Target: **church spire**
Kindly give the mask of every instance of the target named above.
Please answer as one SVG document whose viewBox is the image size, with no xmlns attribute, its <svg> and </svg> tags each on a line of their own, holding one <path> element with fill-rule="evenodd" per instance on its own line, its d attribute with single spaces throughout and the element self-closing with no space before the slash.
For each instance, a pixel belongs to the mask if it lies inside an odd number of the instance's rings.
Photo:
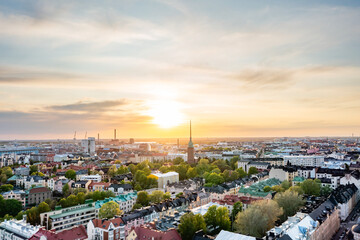
<svg viewBox="0 0 360 240">
<path fill-rule="evenodd" d="M 193 148 L 192 136 L 191 121 L 190 119 L 190 139 L 188 145 L 188 147 Z"/>
</svg>

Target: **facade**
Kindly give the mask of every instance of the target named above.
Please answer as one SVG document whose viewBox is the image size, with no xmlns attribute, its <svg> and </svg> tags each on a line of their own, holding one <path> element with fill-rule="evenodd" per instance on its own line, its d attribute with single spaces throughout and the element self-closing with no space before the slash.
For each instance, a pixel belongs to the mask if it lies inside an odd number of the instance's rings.
<svg viewBox="0 0 360 240">
<path fill-rule="evenodd" d="M 30 189 L 28 193 L 27 204 L 27 206 L 35 206 L 39 204 L 47 199 L 52 199 L 52 191 L 49 189 L 45 187 L 35 187 L 31 189 Z"/>
<path fill-rule="evenodd" d="M 89 192 L 100 191 L 100 192 L 104 191 L 108 191 L 108 189 L 111 183 L 99 182 L 91 182 L 88 186 L 88 190 Z"/>
<path fill-rule="evenodd" d="M 179 182 L 179 174 L 176 172 L 168 172 L 166 173 L 154 173 L 149 176 L 151 176 L 157 179 L 158 183 L 158 188 L 165 188 L 167 184 L 177 182 Z"/>
<path fill-rule="evenodd" d="M 360 172 L 357 170 L 355 170 L 350 173 L 346 173 L 344 177 L 340 178 L 340 185 L 354 184 L 359 190 L 360 188 Z M 360 191 L 358 191 L 356 201 L 360 200 Z"/>
<path fill-rule="evenodd" d="M 125 240 L 125 227 L 123 222 L 121 218 L 117 217 L 109 220 L 101 219 L 94 219 L 89 221 L 87 225 L 87 231 L 88 239 L 91 240 Z"/>
<path fill-rule="evenodd" d="M 131 211 L 133 207 L 136 202 L 137 197 L 137 193 L 135 190 L 135 192 L 124 194 L 119 195 L 115 197 L 105 198 L 107 199 L 97 201 L 95 204 L 96 209 L 100 209 L 102 205 L 108 202 L 113 201 L 119 204 L 119 208 L 125 213 L 127 213 Z"/>
<path fill-rule="evenodd" d="M 240 234 L 238 233 L 231 232 L 223 230 L 221 230 L 221 232 L 216 236 L 215 240 L 256 240 L 256 238 L 254 237 L 249 236 Z"/>
<path fill-rule="evenodd" d="M 62 193 L 63 190 L 62 190 L 65 185 L 68 184 L 70 189 L 71 186 L 69 184 L 69 180 L 65 178 L 66 179 L 60 179 L 55 181 L 54 184 L 54 189 L 52 190 Z"/>
<path fill-rule="evenodd" d="M 39 227 L 30 225 L 24 220 L 6 220 L 0 224 L 0 239 L 3 240 L 27 240 L 36 233 L 39 229 Z"/>
<path fill-rule="evenodd" d="M 174 229 L 170 229 L 166 231 L 160 231 L 156 229 L 151 228 L 151 227 L 140 226 L 138 227 L 132 229 L 132 230 L 127 237 L 126 240 L 138 240 L 143 239 L 160 240 L 164 239 L 169 240 L 180 240 L 182 239 L 179 233 Z"/>
<path fill-rule="evenodd" d="M 345 185 L 340 185 L 337 189 L 333 191 L 330 197 L 330 200 L 337 203 L 337 206 L 340 212 L 340 216 L 341 220 L 345 220 L 348 216 L 355 206 L 357 202 L 356 201 L 358 190 L 355 184 L 349 184 Z"/>
<path fill-rule="evenodd" d="M 26 192 L 22 190 L 13 190 L 3 193 L 1 193 L 4 199 L 13 199 L 17 200 L 21 202 L 23 207 L 27 206 L 26 205 Z"/>
<path fill-rule="evenodd" d="M 51 229 L 57 232 L 73 228 L 75 226 L 81 225 L 85 225 L 92 219 L 96 218 L 96 210 L 95 205 L 92 200 L 86 200 L 84 204 L 66 208 L 57 207 L 54 211 L 47 212 L 40 214 L 41 224 L 42 226 L 46 226 L 47 230 Z"/>
<path fill-rule="evenodd" d="M 101 182 L 101 176 L 98 174 L 94 175 L 84 175 L 80 176 L 80 181 L 86 181 L 90 180 L 94 182 Z"/>
<path fill-rule="evenodd" d="M 95 154 L 95 138 L 93 137 L 88 137 L 88 139 L 85 139 L 81 140 L 81 147 L 83 148 L 84 152 L 90 154 L 91 156 Z"/>
<path fill-rule="evenodd" d="M 122 194 L 130 192 L 134 191 L 133 190 L 133 188 L 131 184 L 111 184 L 108 189 L 108 190 L 113 192 L 116 196 Z"/>
<path fill-rule="evenodd" d="M 292 167 L 272 167 L 269 173 L 269 178 L 275 178 L 280 180 L 281 181 L 286 181 L 284 180 L 291 181 L 297 176 L 298 176 L 298 172 L 296 168 Z"/>
<path fill-rule="evenodd" d="M 15 175 L 24 176 L 29 176 L 29 172 L 30 172 L 29 168 L 25 167 L 19 167 L 15 169 L 15 173 L 14 173 Z"/>
<path fill-rule="evenodd" d="M 25 177 L 24 175 L 24 177 L 16 179 L 16 186 L 21 187 L 22 187 L 26 190 L 30 189 L 30 188 L 35 186 L 38 187 L 42 186 L 45 187 L 46 185 L 46 180 L 39 176 L 29 176 Z"/>
<path fill-rule="evenodd" d="M 284 165 L 288 165 L 288 161 L 291 165 L 302 166 L 319 167 L 323 166 L 325 156 L 309 155 L 300 155 L 298 156 L 284 156 Z"/>
</svg>

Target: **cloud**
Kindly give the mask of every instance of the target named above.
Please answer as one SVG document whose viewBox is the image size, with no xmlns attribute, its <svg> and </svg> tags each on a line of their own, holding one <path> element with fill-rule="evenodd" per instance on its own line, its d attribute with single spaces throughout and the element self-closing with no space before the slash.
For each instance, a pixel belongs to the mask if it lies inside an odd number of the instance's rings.
<svg viewBox="0 0 360 240">
<path fill-rule="evenodd" d="M 116 107 L 123 106 L 129 104 L 129 101 L 123 99 L 121 100 L 108 101 L 96 102 L 88 102 L 90 103 L 79 102 L 71 104 L 63 105 L 56 105 L 47 107 L 47 109 L 53 110 L 56 111 L 60 110 L 61 111 L 68 111 L 73 112 L 71 111 L 82 112 L 101 112 L 113 109 Z"/>
</svg>

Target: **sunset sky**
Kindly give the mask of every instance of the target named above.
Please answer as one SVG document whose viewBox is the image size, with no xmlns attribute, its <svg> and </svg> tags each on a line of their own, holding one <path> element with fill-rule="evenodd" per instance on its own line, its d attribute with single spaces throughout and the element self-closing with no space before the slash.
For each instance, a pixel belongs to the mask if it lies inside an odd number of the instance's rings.
<svg viewBox="0 0 360 240">
<path fill-rule="evenodd" d="M 313 1 L 194 0 L 182 1 L 171 0 L 75 1 L 27 1 L 1 0 L 0 5 L 0 139 L 43 139 L 72 138 L 76 129 L 79 139 L 85 135 L 111 138 L 113 129 L 117 129 L 119 138 L 138 137 L 184 137 L 188 135 L 188 120 L 192 120 L 194 137 L 331 136 L 341 136 L 360 135 L 360 1 L 335 0 Z"/>
</svg>

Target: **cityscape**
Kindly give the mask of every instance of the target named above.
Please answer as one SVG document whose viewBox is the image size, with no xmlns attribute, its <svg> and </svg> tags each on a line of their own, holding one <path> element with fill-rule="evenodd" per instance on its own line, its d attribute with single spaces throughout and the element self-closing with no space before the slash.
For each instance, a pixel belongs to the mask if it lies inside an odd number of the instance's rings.
<svg viewBox="0 0 360 240">
<path fill-rule="evenodd" d="M 360 2 L 355 0 L 270 1 L 230 0 L 107 0 L 101 1 L 3 0 L 0 4 L 0 240 L 360 240 L 360 32 L 357 26 L 360 21 Z"/>
</svg>

